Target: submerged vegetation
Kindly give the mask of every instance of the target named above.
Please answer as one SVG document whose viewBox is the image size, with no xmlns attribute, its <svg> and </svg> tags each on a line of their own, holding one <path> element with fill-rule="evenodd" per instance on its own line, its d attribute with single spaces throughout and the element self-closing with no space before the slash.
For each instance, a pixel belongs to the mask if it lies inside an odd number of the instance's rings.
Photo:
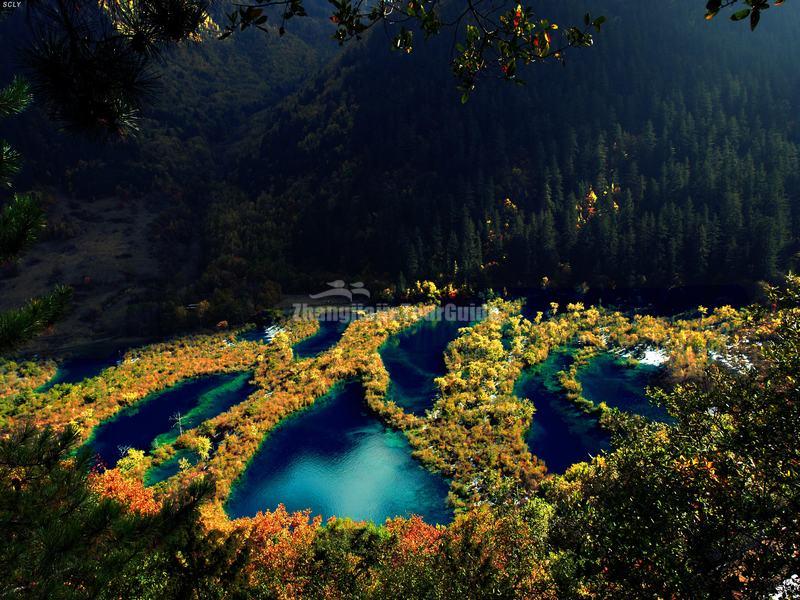
<svg viewBox="0 0 800 600">
<path fill-rule="evenodd" d="M 249 342 L 227 332 L 180 339 L 129 352 L 119 365 L 81 383 L 59 384 L 42 394 L 33 390 L 43 376 L 32 366 L 9 368 L 11 385 L 3 400 L 6 432 L 23 449 L 16 432 L 28 420 L 85 440 L 98 423 L 181 380 L 203 374 L 253 370 L 254 393 L 224 412 L 161 440 L 151 448 L 129 450 L 114 468 L 88 472 L 82 463 L 57 457 L 46 468 L 68 470 L 89 495 L 120 506 L 127 519 L 154 519 L 202 486 L 207 488 L 197 505 L 196 533 L 180 547 L 187 564 L 164 577 L 165 589 L 178 585 L 197 561 L 210 561 L 215 567 L 196 576 L 218 596 L 226 586 L 284 598 L 400 595 L 425 598 L 460 589 L 468 598 L 487 594 L 502 597 L 607 597 L 617 590 L 640 589 L 647 596 L 714 597 L 772 589 L 796 567 L 798 454 L 796 369 L 800 312 L 794 300 L 800 281 L 790 277 L 787 290 L 772 290 L 772 308 L 699 308 L 694 317 L 672 319 L 622 313 L 575 303 L 524 319 L 519 301 L 492 300 L 482 321 L 463 327 L 445 351 L 446 374 L 436 380 L 436 398 L 424 415 L 409 414 L 389 398 L 389 376 L 379 355 L 383 343 L 434 312 L 433 305 L 402 306 L 365 315 L 349 324 L 336 345 L 314 357 L 295 359 L 291 346 L 318 330 L 316 321 L 287 320 L 269 344 Z M 233 486 L 274 427 L 341 384 L 356 380 L 363 386 L 366 406 L 388 426 L 404 433 L 418 461 L 448 478 L 456 520 L 446 527 L 426 524 L 418 517 L 389 519 L 385 524 L 357 523 L 340 514 L 325 523 L 307 511 L 266 510 L 251 518 L 229 519 L 222 508 Z M 574 358 L 558 378 L 563 402 L 571 402 L 613 433 L 613 448 L 554 476 L 529 448 L 524 437 L 536 418 L 536 400 L 515 396 L 515 384 L 525 370 L 566 349 Z M 576 378 L 580 366 L 597 353 L 618 352 L 634 357 L 659 351 L 671 383 L 653 393 L 675 422 L 653 422 L 586 399 Z M 98 588 L 109 594 L 139 594 L 152 589 L 152 576 L 170 557 L 156 550 Z M 25 462 L 18 465 L 8 493 L 20 495 L 34 485 Z M 147 475 L 163 466 L 166 479 Z M 25 580 L 26 572 L 18 567 L 13 576 Z"/>
</svg>

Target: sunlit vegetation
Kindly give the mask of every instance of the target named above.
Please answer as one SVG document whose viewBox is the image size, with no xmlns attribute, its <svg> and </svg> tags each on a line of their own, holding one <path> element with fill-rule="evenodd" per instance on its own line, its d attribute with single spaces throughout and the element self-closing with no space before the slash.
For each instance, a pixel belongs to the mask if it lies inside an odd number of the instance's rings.
<svg viewBox="0 0 800 600">
<path fill-rule="evenodd" d="M 125 476 L 125 471 L 121 468 L 92 474 L 89 478 L 89 488 L 102 497 L 116 501 L 125 506 L 133 513 L 144 515 L 152 515 L 158 512 L 160 505 L 156 500 L 152 489 L 146 488 L 140 480 Z"/>
<path fill-rule="evenodd" d="M 48 360 L 31 360 L 17 361 L 6 359 L 0 359 L 0 401 L 9 397 L 16 397 L 20 394 L 34 389 L 44 384 L 56 374 L 56 365 L 54 361 Z M 25 400 L 17 400 L 23 402 Z"/>
<path fill-rule="evenodd" d="M 518 316 L 519 304 L 496 301 L 491 306 L 489 319 L 470 328 L 449 346 L 446 355 L 448 373 L 437 381 L 441 396 L 423 420 L 395 418 L 394 422 L 408 428 L 407 434 L 420 460 L 452 479 L 451 500 L 458 506 L 472 505 L 484 497 L 485 481 L 498 473 L 511 477 L 531 489 L 546 475 L 544 468 L 530 453 L 523 438 L 535 416 L 535 406 L 513 395 L 513 388 L 523 369 L 540 363 L 553 351 L 568 346 L 574 358 L 569 369 L 558 374 L 564 397 L 586 413 L 597 416 L 607 427 L 618 413 L 603 402 L 595 404 L 584 397 L 577 376 L 578 370 L 599 352 L 612 350 L 636 354 L 659 348 L 666 354 L 668 371 L 674 380 L 683 381 L 702 374 L 715 352 L 717 356 L 736 354 L 736 331 L 742 328 L 745 317 L 731 307 L 721 307 L 709 315 L 701 306 L 698 318 L 673 320 L 639 315 L 629 316 L 577 303 L 567 305 L 562 313 L 556 303 L 551 305 L 549 319 L 541 312 L 532 322 Z"/>
<path fill-rule="evenodd" d="M 57 384 L 43 393 L 25 393 L 5 400 L 2 406 L 2 416 L 10 423 L 31 418 L 35 424 L 60 426 L 74 424 L 86 437 L 92 428 L 125 408 L 184 379 L 208 374 L 246 370 L 265 360 L 275 351 L 269 347 L 253 342 L 237 341 L 235 333 L 224 333 L 186 337 L 129 351 L 119 365 L 106 369 L 97 376 L 76 384 Z M 319 325 L 314 321 L 290 321 L 284 339 L 296 341 L 314 332 Z"/>
<path fill-rule="evenodd" d="M 518 325 L 519 317 L 512 316 L 520 310 L 520 303 L 497 301 L 490 305 L 487 318 L 468 329 L 449 345 L 445 358 L 448 373 L 437 380 L 440 396 L 421 425 L 408 431 L 408 436 L 418 458 L 452 479 L 451 500 L 462 507 L 467 500 L 475 501 L 481 497 L 483 479 L 489 473 L 501 473 L 522 480 L 534 480 L 544 475 L 544 469 L 531 457 L 523 438 L 533 415 L 532 407 L 513 398 L 513 386 L 521 371 L 523 363 L 520 355 L 514 352 L 507 353 L 502 342 L 508 325 Z"/>
<path fill-rule="evenodd" d="M 505 597 L 601 597 L 632 586 L 663 596 L 718 597 L 727 590 L 764 590 L 790 573 L 786 557 L 798 546 L 790 503 L 796 500 L 796 388 L 792 374 L 796 368 L 798 336 L 797 278 L 789 278 L 787 290 L 770 290 L 775 299 L 768 308 L 697 310 L 695 316 L 670 319 L 628 314 L 575 304 L 557 305 L 527 321 L 520 313 L 521 302 L 493 300 L 483 321 L 462 328 L 445 352 L 446 374 L 437 380 L 436 401 L 423 417 L 408 414 L 387 398 L 389 377 L 379 356 L 382 344 L 433 311 L 433 306 L 396 307 L 350 323 L 338 344 L 314 358 L 295 359 L 291 345 L 316 330 L 318 323 L 288 322 L 269 345 L 235 341 L 227 332 L 159 344 L 130 353 L 121 364 L 82 384 L 61 386 L 35 400 L 54 426 L 99 423 L 96 413 L 81 413 L 96 404 L 108 415 L 122 408 L 117 396 L 70 403 L 80 393 L 136 375 L 132 367 L 142 361 L 161 370 L 157 385 L 187 376 L 176 361 L 194 357 L 209 372 L 254 368 L 257 391 L 243 402 L 150 451 L 130 450 L 114 469 L 92 472 L 84 482 L 88 493 L 128 508 L 131 518 L 155 519 L 197 485 L 209 485 L 203 501 L 198 504 L 193 546 L 180 550 L 188 565 L 213 564 L 215 568 L 193 574 L 209 586 L 234 584 L 240 589 L 276 597 L 419 597 L 458 589 L 466 596 L 489 589 Z M 404 432 L 421 463 L 449 478 L 456 519 L 448 527 L 428 525 L 418 517 L 389 519 L 385 524 L 358 523 L 339 516 L 324 523 L 308 511 L 266 510 L 251 518 L 229 519 L 222 508 L 231 489 L 274 426 L 352 379 L 362 382 L 367 406 L 388 425 Z M 564 402 L 572 402 L 615 432 L 614 446 L 588 462 L 575 465 L 562 476 L 550 475 L 528 448 L 524 436 L 536 418 L 536 402 L 514 396 L 514 385 L 521 374 L 559 350 L 574 355 L 569 367 L 558 375 Z M 675 420 L 673 424 L 650 423 L 584 399 L 576 373 L 598 352 L 617 352 L 632 362 L 655 350 L 660 352 L 672 386 L 655 394 Z M 115 593 L 134 593 L 147 584 L 137 571 L 125 571 L 114 582 Z M 725 548 L 712 562 L 721 569 L 714 579 L 694 576 L 707 568 L 693 566 L 714 547 Z M 176 474 L 153 486 L 145 486 L 149 469 L 176 460 Z M 750 557 L 754 542 L 774 548 L 770 561 Z M 631 520 L 616 508 L 622 504 L 630 511 L 647 510 L 653 519 Z M 126 390 L 156 389 L 129 381 Z M 769 438 L 772 450 L 754 450 Z"/>
<path fill-rule="evenodd" d="M 484 500 L 487 486 L 499 474 L 520 482 L 525 489 L 535 489 L 546 475 L 546 469 L 529 450 L 524 438 L 535 416 L 535 404 L 514 395 L 514 385 L 524 369 L 540 364 L 551 352 L 567 347 L 573 359 L 568 369 L 556 374 L 565 399 L 606 424 L 618 412 L 584 398 L 576 374 L 596 353 L 610 351 L 623 352 L 632 357 L 656 349 L 665 353 L 668 371 L 675 381 L 685 381 L 702 373 L 712 356 L 732 355 L 736 333 L 743 330 L 746 317 L 728 306 L 709 312 L 700 306 L 697 318 L 672 320 L 643 315 L 629 315 L 574 303 L 562 308 L 556 303 L 530 321 L 520 316 L 521 303 L 496 300 L 489 303 L 487 319 L 462 329 L 445 353 L 446 374 L 435 381 L 438 391 L 433 405 L 423 417 L 406 412 L 388 397 L 389 377 L 378 352 L 386 340 L 432 312 L 433 305 L 400 307 L 356 320 L 348 326 L 338 344 L 316 357 L 297 360 L 292 351 L 293 344 L 318 330 L 318 321 L 290 320 L 268 345 L 240 340 L 234 332 L 184 338 L 129 352 L 119 365 L 79 384 L 59 384 L 45 393 L 17 393 L 5 409 L 11 423 L 34 414 L 37 425 L 75 425 L 85 438 L 94 426 L 150 395 L 192 376 L 253 369 L 257 392 L 232 408 L 177 435 L 165 437 L 148 452 L 130 449 L 116 467 L 123 477 L 142 481 L 150 470 L 175 462 L 176 474 L 156 486 L 160 494 L 171 494 L 199 476 L 212 475 L 216 483 L 215 508 L 206 512 L 216 521 L 225 521 L 221 505 L 272 427 L 348 380 L 361 380 L 367 406 L 390 427 L 404 431 L 419 461 L 451 480 L 450 502 L 463 510 Z M 441 292 L 429 281 L 418 284 L 420 293 L 441 298 Z"/>
<path fill-rule="evenodd" d="M 182 472 L 172 485 L 179 485 L 204 473 L 210 473 L 216 481 L 217 512 L 221 513 L 221 503 L 227 498 L 231 486 L 242 473 L 270 430 L 284 418 L 309 405 L 332 389 L 336 385 L 355 378 L 374 382 L 377 372 L 385 372 L 378 351 L 382 343 L 390 336 L 409 326 L 432 310 L 433 306 L 421 307 L 403 307 L 373 314 L 352 322 L 344 332 L 339 343 L 317 357 L 300 360 L 291 360 L 291 347 L 279 335 L 273 342 L 274 351 L 272 360 L 265 361 L 256 368 L 254 380 L 260 389 L 247 401 L 187 432 L 176 440 L 176 446 L 196 448 L 198 437 L 209 438 L 217 445 L 210 459 Z M 378 401 L 372 395 L 372 404 Z"/>
</svg>

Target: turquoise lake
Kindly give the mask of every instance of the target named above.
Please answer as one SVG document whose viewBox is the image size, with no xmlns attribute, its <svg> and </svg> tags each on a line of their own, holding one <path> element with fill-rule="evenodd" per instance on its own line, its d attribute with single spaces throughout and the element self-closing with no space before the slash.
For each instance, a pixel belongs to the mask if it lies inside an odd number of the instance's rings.
<svg viewBox="0 0 800 600">
<path fill-rule="evenodd" d="M 596 419 L 583 413 L 573 406 L 563 395 L 555 378 L 557 372 L 569 366 L 571 358 L 566 352 L 554 352 L 542 363 L 535 368 L 524 372 L 516 384 L 515 394 L 531 401 L 536 409 L 531 427 L 526 436 L 530 452 L 545 462 L 549 471 L 555 473 L 563 473 L 571 465 L 588 459 L 592 456 L 609 447 L 610 439 L 607 433 L 599 427 Z"/>
<path fill-rule="evenodd" d="M 245 400 L 256 388 L 250 382 L 252 373 L 240 373 L 212 375 L 184 381 L 163 391 L 152 394 L 135 405 L 123 410 L 113 418 L 99 425 L 88 442 L 92 449 L 106 466 L 112 467 L 116 464 L 125 448 L 148 450 L 153 446 L 174 440 L 178 434 L 178 428 L 173 416 L 181 413 L 183 429 L 189 429 Z"/>
<path fill-rule="evenodd" d="M 422 416 L 433 404 L 437 391 L 434 379 L 446 373 L 444 353 L 448 344 L 458 336 L 458 329 L 469 324 L 463 322 L 442 320 L 434 321 L 423 320 L 410 328 L 389 339 L 379 352 L 390 377 L 389 397 L 406 411 Z"/>
<path fill-rule="evenodd" d="M 254 515 L 261 510 L 274 510 L 281 502 L 291 511 L 307 509 L 326 518 L 336 516 L 379 522 L 398 515 L 418 514 L 430 523 L 449 523 L 454 515 L 446 503 L 448 484 L 444 479 L 428 471 L 411 456 L 411 449 L 403 434 L 385 427 L 367 410 L 360 384 L 350 383 L 335 389 L 308 409 L 287 419 L 270 433 L 241 478 L 233 487 L 226 509 L 231 518 Z"/>
<path fill-rule="evenodd" d="M 624 360 L 607 353 L 596 356 L 578 371 L 577 378 L 582 385 L 584 397 L 597 404 L 604 400 L 611 407 L 641 415 L 653 420 L 669 423 L 672 419 L 663 407 L 653 403 L 646 397 L 646 387 L 652 384 L 661 370 L 657 367 L 640 363 L 634 366 L 626 364 Z"/>
<path fill-rule="evenodd" d="M 262 510 L 273 510 L 282 502 L 290 511 L 310 508 L 313 514 L 382 522 L 392 516 L 418 514 L 431 523 L 449 523 L 454 516 L 446 501 L 449 484 L 412 458 L 409 444 L 403 434 L 385 427 L 366 407 L 359 383 L 341 385 L 306 409 L 285 419 L 268 436 L 233 489 L 225 509 L 231 517 L 251 516 Z M 114 466 L 125 448 L 149 449 L 174 440 L 179 432 L 173 416 L 180 412 L 183 428 L 190 429 L 245 400 L 256 389 L 250 382 L 251 372 L 213 375 L 189 380 L 152 395 L 96 428 L 88 443 L 105 465 Z M 558 371 L 568 368 L 572 359 L 567 351 L 556 351 L 535 368 L 525 371 L 515 386 L 515 394 L 532 402 L 537 410 L 525 438 L 532 453 L 544 461 L 551 472 L 559 473 L 609 447 L 609 435 L 598 426 L 596 418 L 582 413 L 564 397 L 557 380 Z M 436 398 L 435 378 L 445 374 L 444 352 L 464 322 L 423 320 L 388 340 L 380 352 L 391 378 L 390 397 L 408 412 L 423 415 Z M 659 420 L 669 420 L 667 413 L 647 400 L 644 390 L 659 370 L 642 364 L 633 368 L 612 355 L 598 355 L 578 373 L 586 398 Z M 318 333 L 293 347 L 298 357 L 316 356 L 338 343 L 345 328 L 345 323 L 323 322 Z M 182 451 L 145 475 L 148 486 L 176 474 L 182 457 L 193 463 L 199 459 L 192 451 Z M 101 366 L 95 363 L 88 372 L 93 372 Z"/>
<path fill-rule="evenodd" d="M 341 338 L 348 324 L 347 322 L 333 321 L 320 321 L 320 328 L 315 334 L 299 342 L 293 346 L 293 351 L 296 358 L 310 358 L 315 357 L 336 345 Z"/>
<path fill-rule="evenodd" d="M 76 383 L 97 376 L 105 369 L 116 365 L 118 360 L 122 358 L 122 353 L 119 353 L 100 358 L 90 357 L 77 357 L 68 359 L 64 361 L 59 365 L 55 374 L 49 381 L 37 388 L 36 392 L 44 392 L 59 384 Z"/>
</svg>

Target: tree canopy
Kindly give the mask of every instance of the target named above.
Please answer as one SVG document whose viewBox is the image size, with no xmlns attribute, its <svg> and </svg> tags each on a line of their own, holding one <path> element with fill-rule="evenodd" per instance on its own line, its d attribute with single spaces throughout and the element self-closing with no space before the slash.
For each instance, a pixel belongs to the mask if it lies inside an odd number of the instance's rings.
<svg viewBox="0 0 800 600">
<path fill-rule="evenodd" d="M 48 101 L 52 114 L 69 127 L 103 136 L 125 134 L 136 128 L 136 116 L 152 86 L 160 54 L 171 45 L 206 38 L 224 38 L 253 27 L 270 35 L 284 35 L 292 19 L 308 16 L 309 8 L 303 0 L 248 0 L 242 3 L 214 2 L 207 0 L 100 0 L 97 4 L 76 0 L 42 0 L 25 4 L 31 35 L 26 54 L 39 91 Z M 483 74 L 519 82 L 523 66 L 548 60 L 563 61 L 569 49 L 590 47 L 606 20 L 605 16 L 576 15 L 555 19 L 524 3 L 471 0 L 450 4 L 441 0 L 380 0 L 373 4 L 358 0 L 328 0 L 326 11 L 334 29 L 332 37 L 341 44 L 359 38 L 376 25 L 382 24 L 395 49 L 410 54 L 418 37 L 429 38 L 448 32 L 452 37 L 450 63 L 464 102 Z M 724 11 L 735 21 L 748 19 L 752 28 L 756 27 L 764 10 L 782 5 L 784 0 L 709 0 L 705 15 L 707 20 Z"/>
</svg>

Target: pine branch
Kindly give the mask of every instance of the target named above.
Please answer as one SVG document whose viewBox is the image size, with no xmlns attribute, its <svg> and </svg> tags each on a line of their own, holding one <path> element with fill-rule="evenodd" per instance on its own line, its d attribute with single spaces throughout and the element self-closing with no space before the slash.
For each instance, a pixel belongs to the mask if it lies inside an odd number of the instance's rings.
<svg viewBox="0 0 800 600">
<path fill-rule="evenodd" d="M 37 199 L 32 194 L 25 194 L 19 195 L 15 194 L 11 202 L 0 211 L 0 263 L 13 259 L 34 242 L 45 226 L 44 214 Z"/>
<path fill-rule="evenodd" d="M 57 321 L 66 311 L 70 302 L 72 294 L 71 288 L 64 286 L 58 286 L 50 294 L 30 300 L 25 306 L 0 313 L 0 352 L 8 351 L 19 346 Z"/>
<path fill-rule="evenodd" d="M 21 156 L 13 147 L 4 140 L 0 140 L 0 187 L 10 188 L 12 185 L 11 180 L 19 173 L 21 166 Z"/>
<path fill-rule="evenodd" d="M 15 77 L 11 83 L 0 91 L 0 119 L 16 115 L 25 110 L 32 100 L 30 85 L 23 78 Z M 0 140 L 0 186 L 11 188 L 11 178 L 17 175 L 21 167 L 21 158 L 18 152 L 5 140 Z"/>
<path fill-rule="evenodd" d="M 4 118 L 18 114 L 25 110 L 32 100 L 32 95 L 30 86 L 27 81 L 19 77 L 15 77 L 11 84 L 0 91 L 0 118 Z"/>
</svg>

